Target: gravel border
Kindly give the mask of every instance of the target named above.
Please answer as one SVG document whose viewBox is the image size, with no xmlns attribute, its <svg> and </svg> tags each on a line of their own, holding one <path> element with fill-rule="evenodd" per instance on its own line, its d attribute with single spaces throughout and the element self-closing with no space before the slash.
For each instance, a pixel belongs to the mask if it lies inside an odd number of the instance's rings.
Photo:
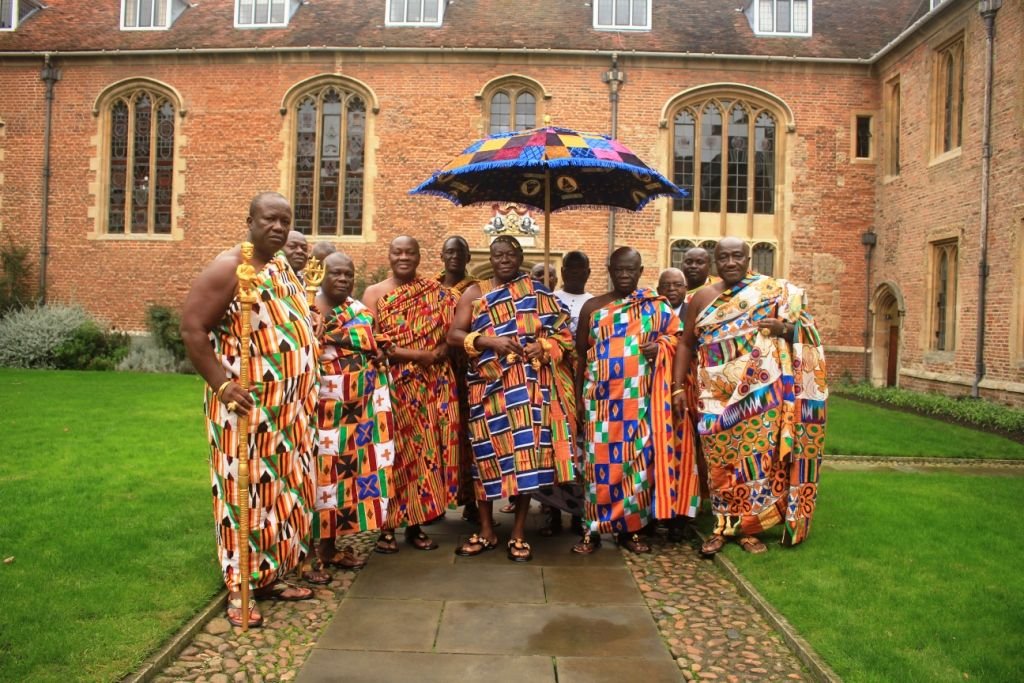
<svg viewBox="0 0 1024 683">
<path fill-rule="evenodd" d="M 206 606 L 195 615 L 173 636 L 161 646 L 159 650 L 147 659 L 136 671 L 121 679 L 121 683 L 148 683 L 158 676 L 162 670 L 177 658 L 186 647 L 190 645 L 196 634 L 212 619 L 221 614 L 226 605 L 227 597 L 227 592 L 226 588 L 220 591 Z"/>
<path fill-rule="evenodd" d="M 827 454 L 823 456 L 823 462 L 879 464 L 890 464 L 955 468 L 959 467 L 992 468 L 1024 468 L 1024 460 L 1014 459 L 981 459 L 917 456 L 880 456 Z"/>
</svg>

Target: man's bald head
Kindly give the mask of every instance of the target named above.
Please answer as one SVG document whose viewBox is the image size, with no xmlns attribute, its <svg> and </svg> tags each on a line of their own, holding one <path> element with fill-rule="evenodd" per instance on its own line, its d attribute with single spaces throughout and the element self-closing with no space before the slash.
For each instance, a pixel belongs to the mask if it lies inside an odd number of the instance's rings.
<svg viewBox="0 0 1024 683">
<path fill-rule="evenodd" d="M 716 259 L 719 251 L 737 248 L 742 248 L 744 256 L 749 256 L 750 252 L 750 248 L 746 241 L 738 237 L 729 236 L 721 239 L 715 246 L 715 251 Z"/>
<path fill-rule="evenodd" d="M 393 248 L 400 245 L 405 246 L 412 246 L 418 254 L 420 247 L 419 242 L 414 237 L 407 235 L 401 235 L 396 237 L 391 242 L 389 247 Z"/>
<path fill-rule="evenodd" d="M 677 308 L 684 300 L 686 292 L 686 280 L 683 272 L 679 269 L 670 267 L 662 271 L 660 275 L 657 287 L 657 291 L 660 296 L 664 296 L 669 302 L 673 308 Z"/>
<path fill-rule="evenodd" d="M 634 248 L 627 246 L 622 246 L 613 251 L 609 259 L 609 266 L 613 265 L 618 261 L 620 262 L 624 259 L 634 258 L 641 263 L 640 264 L 642 267 L 642 258 L 639 252 Z"/>
<path fill-rule="evenodd" d="M 343 252 L 335 251 L 335 252 L 328 254 L 323 261 L 325 268 L 329 268 L 333 265 L 345 265 L 354 266 L 354 263 L 350 257 Z"/>
<path fill-rule="evenodd" d="M 261 192 L 254 196 L 250 202 L 248 217 L 254 217 L 257 210 L 263 203 L 269 200 L 282 201 L 288 204 L 288 199 L 278 192 L 266 191 L 265 192 Z"/>
<path fill-rule="evenodd" d="M 704 248 L 698 247 L 693 247 L 685 252 L 682 266 L 682 270 L 686 280 L 687 288 L 692 289 L 702 286 L 707 282 L 710 270 L 711 260 L 709 253 Z"/>
<path fill-rule="evenodd" d="M 311 256 L 322 262 L 325 262 L 327 256 L 336 252 L 336 247 L 331 241 L 318 241 L 313 247 L 311 251 Z"/>
</svg>

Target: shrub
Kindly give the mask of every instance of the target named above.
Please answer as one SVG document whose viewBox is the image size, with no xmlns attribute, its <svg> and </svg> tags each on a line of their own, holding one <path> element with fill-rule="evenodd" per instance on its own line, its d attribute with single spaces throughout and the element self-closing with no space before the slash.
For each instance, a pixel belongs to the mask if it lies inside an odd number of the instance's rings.
<svg viewBox="0 0 1024 683">
<path fill-rule="evenodd" d="M 181 362 L 177 360 L 171 352 L 159 345 L 149 336 L 141 336 L 132 338 L 127 354 L 117 366 L 117 370 L 154 373 L 172 373 L 179 370 Z"/>
<path fill-rule="evenodd" d="M 985 400 L 966 397 L 954 397 L 938 394 L 917 392 L 891 387 L 878 387 L 865 383 L 850 383 L 840 382 L 832 388 L 838 394 L 893 406 L 933 416 L 943 417 L 981 428 L 996 430 L 1018 435 L 1024 434 L 1024 411 Z"/>
<path fill-rule="evenodd" d="M 87 320 L 74 329 L 70 337 L 55 348 L 53 352 L 53 358 L 56 369 L 95 370 L 114 370 L 118 363 L 127 355 L 129 344 L 128 336 L 123 333 L 105 330 L 93 320 Z"/>
<path fill-rule="evenodd" d="M 159 347 L 169 352 L 177 362 L 185 361 L 186 355 L 185 346 L 180 334 L 180 315 L 176 309 L 162 305 L 151 305 L 147 311 L 146 318 L 147 326 L 154 341 Z"/>
<path fill-rule="evenodd" d="M 78 327 L 90 319 L 85 310 L 77 306 L 50 305 L 34 308 L 28 308 L 12 312 L 0 320 L 0 366 L 23 368 L 55 368 L 54 351 L 64 342 L 69 339 Z"/>
<path fill-rule="evenodd" d="M 31 292 L 28 276 L 29 272 L 28 259 L 30 251 L 28 247 L 17 246 L 9 242 L 0 248 L 0 266 L 2 270 L 0 277 L 0 317 L 11 310 L 19 310 L 31 302 Z"/>
</svg>

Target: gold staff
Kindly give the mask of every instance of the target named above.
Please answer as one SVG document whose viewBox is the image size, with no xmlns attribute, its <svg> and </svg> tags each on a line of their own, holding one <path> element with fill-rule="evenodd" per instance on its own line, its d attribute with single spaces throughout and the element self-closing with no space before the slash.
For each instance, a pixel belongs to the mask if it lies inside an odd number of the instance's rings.
<svg viewBox="0 0 1024 683">
<path fill-rule="evenodd" d="M 248 446 L 249 412 L 238 414 L 237 431 L 237 450 L 236 454 L 238 466 L 237 487 L 237 496 L 239 536 L 238 551 L 241 597 L 241 619 L 243 632 L 248 630 L 250 614 L 249 597 L 249 582 L 251 578 L 249 543 L 250 530 L 249 517 L 249 457 Z M 254 252 L 253 244 L 245 241 L 241 246 L 242 262 L 236 269 L 241 320 L 239 385 L 248 392 L 249 380 L 251 321 L 252 309 L 257 300 L 255 289 L 256 272 L 251 262 Z"/>
<path fill-rule="evenodd" d="M 315 257 L 311 257 L 307 263 L 303 271 L 307 301 L 311 309 L 315 304 L 316 295 L 325 275 L 325 267 L 323 263 Z"/>
</svg>

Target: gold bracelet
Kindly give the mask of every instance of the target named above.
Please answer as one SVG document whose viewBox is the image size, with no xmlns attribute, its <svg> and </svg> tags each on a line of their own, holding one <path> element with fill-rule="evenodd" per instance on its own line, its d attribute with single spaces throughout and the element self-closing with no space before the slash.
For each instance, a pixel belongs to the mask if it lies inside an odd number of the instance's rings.
<svg viewBox="0 0 1024 683">
<path fill-rule="evenodd" d="M 222 395 L 223 391 L 228 385 L 232 383 L 232 380 L 228 379 L 219 386 L 215 392 L 216 398 L 220 399 Z"/>
<path fill-rule="evenodd" d="M 673 398 L 678 395 L 681 394 L 686 393 L 686 389 L 677 389 L 674 391 L 672 391 L 670 396 Z"/>
<path fill-rule="evenodd" d="M 469 357 L 474 358 L 479 357 L 482 352 L 476 349 L 474 345 L 476 340 L 482 333 L 474 331 L 466 334 L 463 345 L 466 352 Z"/>
</svg>

